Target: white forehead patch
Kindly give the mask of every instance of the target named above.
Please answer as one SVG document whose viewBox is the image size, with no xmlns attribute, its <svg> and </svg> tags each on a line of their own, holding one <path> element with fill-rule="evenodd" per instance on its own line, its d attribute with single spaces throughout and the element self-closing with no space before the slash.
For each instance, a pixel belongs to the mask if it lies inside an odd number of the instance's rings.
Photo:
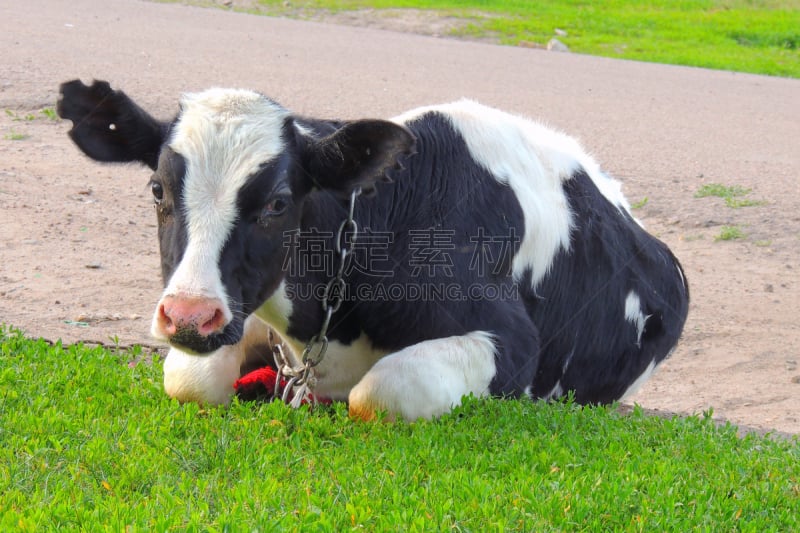
<svg viewBox="0 0 800 533">
<path fill-rule="evenodd" d="M 174 127 L 169 147 L 185 158 L 186 166 L 182 195 L 188 238 L 187 249 L 164 294 L 181 293 L 196 296 L 216 297 L 227 302 L 218 267 L 219 256 L 237 217 L 237 197 L 240 190 L 261 167 L 278 156 L 285 146 L 281 136 L 288 111 L 260 94 L 251 91 L 232 89 L 211 89 L 203 92 L 187 94 L 181 99 L 181 113 Z"/>
</svg>

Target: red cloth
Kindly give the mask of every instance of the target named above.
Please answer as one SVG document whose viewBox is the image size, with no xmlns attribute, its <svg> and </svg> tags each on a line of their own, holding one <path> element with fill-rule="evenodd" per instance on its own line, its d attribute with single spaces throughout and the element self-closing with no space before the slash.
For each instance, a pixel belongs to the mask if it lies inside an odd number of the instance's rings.
<svg viewBox="0 0 800 533">
<path fill-rule="evenodd" d="M 271 399 L 274 394 L 274 389 L 277 373 L 272 367 L 262 367 L 251 372 L 239 378 L 234 384 L 234 388 L 240 399 L 247 400 L 256 400 Z M 280 382 L 281 394 L 288 381 L 283 377 Z M 316 398 L 317 402 L 322 403 L 329 404 L 331 400 Z M 288 400 L 291 401 L 293 395 L 290 393 Z M 308 403 L 304 399 L 303 404 Z"/>
<path fill-rule="evenodd" d="M 269 367 L 264 367 L 255 370 L 239 378 L 234 384 L 234 388 L 238 396 L 245 400 L 254 400 L 265 397 L 271 397 L 274 393 L 274 389 L 277 373 L 275 370 Z M 281 387 L 285 386 L 287 380 L 281 380 Z"/>
</svg>

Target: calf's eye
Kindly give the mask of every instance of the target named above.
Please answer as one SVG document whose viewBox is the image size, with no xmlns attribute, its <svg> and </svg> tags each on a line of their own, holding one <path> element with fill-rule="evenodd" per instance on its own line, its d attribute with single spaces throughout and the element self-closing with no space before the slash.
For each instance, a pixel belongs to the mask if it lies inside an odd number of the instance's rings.
<svg viewBox="0 0 800 533">
<path fill-rule="evenodd" d="M 161 184 L 157 182 L 151 182 L 151 191 L 153 195 L 156 204 L 160 204 L 163 199 L 164 192 Z"/>
<path fill-rule="evenodd" d="M 285 199 L 279 198 L 274 198 L 267 203 L 262 211 L 262 217 L 267 216 L 277 216 L 282 215 L 286 211 L 288 207 L 288 203 Z"/>
</svg>

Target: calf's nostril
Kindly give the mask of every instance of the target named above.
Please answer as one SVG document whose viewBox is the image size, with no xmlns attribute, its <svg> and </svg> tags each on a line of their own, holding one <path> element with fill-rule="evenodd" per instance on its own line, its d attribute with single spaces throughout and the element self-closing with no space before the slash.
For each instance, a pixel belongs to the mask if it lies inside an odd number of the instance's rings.
<svg viewBox="0 0 800 533">
<path fill-rule="evenodd" d="M 210 319 L 207 320 L 202 323 L 199 328 L 199 334 L 206 336 L 215 333 L 221 330 L 224 326 L 225 319 L 224 314 L 220 308 L 215 308 L 213 314 Z"/>
<path fill-rule="evenodd" d="M 160 304 L 158 311 L 158 318 L 159 324 L 163 332 L 168 335 L 173 335 L 177 332 L 177 328 L 175 324 L 171 318 L 167 313 L 163 304 Z"/>
</svg>

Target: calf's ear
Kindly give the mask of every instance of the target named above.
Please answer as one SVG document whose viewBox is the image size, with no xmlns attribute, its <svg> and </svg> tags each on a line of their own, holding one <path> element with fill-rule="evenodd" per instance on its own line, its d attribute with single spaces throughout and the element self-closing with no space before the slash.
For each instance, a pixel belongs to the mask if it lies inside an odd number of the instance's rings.
<svg viewBox="0 0 800 533">
<path fill-rule="evenodd" d="M 310 186 L 331 191 L 339 195 L 348 196 L 351 191 L 359 187 L 368 194 L 374 191 L 377 182 L 390 182 L 387 171 L 402 166 L 402 157 L 414 154 L 415 136 L 403 126 L 385 120 L 359 120 L 346 123 L 331 135 L 311 142 L 305 154 L 306 168 L 310 181 Z"/>
<path fill-rule="evenodd" d="M 92 159 L 102 162 L 138 162 L 156 170 L 160 149 L 166 135 L 168 125 L 155 119 L 142 109 L 121 91 L 112 90 L 108 82 L 95 80 L 91 86 L 84 85 L 80 80 L 75 80 L 61 84 L 57 112 L 60 117 L 72 121 L 73 126 L 69 133 L 70 137 L 82 151 Z"/>
</svg>

